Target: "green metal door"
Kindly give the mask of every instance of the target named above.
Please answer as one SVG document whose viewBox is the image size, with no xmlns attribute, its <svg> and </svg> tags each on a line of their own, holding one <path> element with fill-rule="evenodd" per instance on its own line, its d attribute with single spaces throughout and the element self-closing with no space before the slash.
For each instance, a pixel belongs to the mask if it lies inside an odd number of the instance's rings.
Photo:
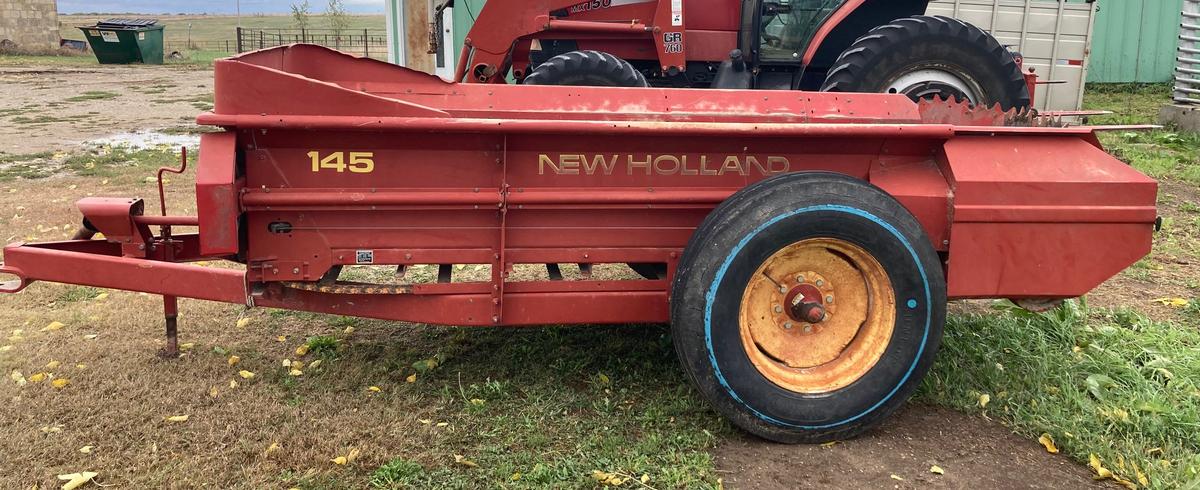
<svg viewBox="0 0 1200 490">
<path fill-rule="evenodd" d="M 1183 0 L 1100 0 L 1096 21 L 1089 70 L 1088 82 L 1167 82 L 1172 80 Z"/>
</svg>

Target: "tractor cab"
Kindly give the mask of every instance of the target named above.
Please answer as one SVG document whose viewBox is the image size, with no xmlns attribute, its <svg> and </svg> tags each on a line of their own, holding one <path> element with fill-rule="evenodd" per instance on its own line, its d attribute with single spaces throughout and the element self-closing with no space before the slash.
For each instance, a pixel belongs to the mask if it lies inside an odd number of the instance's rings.
<svg viewBox="0 0 1200 490">
<path fill-rule="evenodd" d="M 924 13 L 928 0 L 749 0 L 742 2 L 741 22 L 738 40 L 740 59 L 730 60 L 735 67 L 748 66 L 751 72 L 719 75 L 714 80 L 713 88 L 746 88 L 818 90 L 837 57 L 858 38 L 871 29 L 896 19 Z"/>
<path fill-rule="evenodd" d="M 745 2 L 758 10 L 755 15 L 745 17 L 757 22 L 757 53 L 759 60 L 786 63 L 800 61 L 816 31 L 845 0 L 772 0 L 764 2 Z M 743 25 L 743 29 L 754 29 L 755 25 Z"/>
</svg>

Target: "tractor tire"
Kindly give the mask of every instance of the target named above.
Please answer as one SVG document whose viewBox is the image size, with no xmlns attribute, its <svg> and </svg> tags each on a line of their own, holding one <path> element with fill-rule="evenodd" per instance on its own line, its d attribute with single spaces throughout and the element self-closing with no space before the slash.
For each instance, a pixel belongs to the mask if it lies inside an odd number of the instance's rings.
<svg viewBox="0 0 1200 490">
<path fill-rule="evenodd" d="M 570 52 L 555 56 L 534 68 L 522 83 L 528 85 L 600 86 L 617 87 L 647 87 L 648 83 L 644 76 L 629 63 L 608 53 L 588 50 Z"/>
<path fill-rule="evenodd" d="M 827 75 L 821 91 L 845 92 L 903 93 L 914 100 L 934 98 L 967 100 L 977 106 L 993 107 L 998 104 L 1002 110 L 1029 108 L 1032 100 L 1020 67 L 1013 55 L 991 35 L 975 26 L 955 19 L 939 16 L 915 16 L 899 19 L 873 29 L 857 40 L 841 54 Z"/>
<path fill-rule="evenodd" d="M 672 285 L 670 310 L 672 335 L 679 359 L 691 380 L 715 410 L 746 431 L 769 440 L 786 443 L 820 443 L 852 437 L 880 423 L 913 393 L 933 362 L 940 343 L 946 310 L 946 289 L 939 258 L 919 222 L 889 194 L 861 180 L 827 172 L 799 172 L 772 177 L 741 190 L 716 208 L 701 224 L 685 249 Z"/>
</svg>

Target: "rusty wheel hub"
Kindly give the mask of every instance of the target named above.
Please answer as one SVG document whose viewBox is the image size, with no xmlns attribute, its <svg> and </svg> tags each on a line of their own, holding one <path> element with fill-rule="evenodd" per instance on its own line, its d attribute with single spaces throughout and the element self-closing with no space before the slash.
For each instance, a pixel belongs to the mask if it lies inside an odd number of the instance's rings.
<svg viewBox="0 0 1200 490">
<path fill-rule="evenodd" d="M 744 292 L 739 317 L 743 345 L 756 368 L 771 381 L 787 390 L 804 393 L 823 393 L 849 385 L 867 373 L 881 357 L 889 342 L 895 323 L 895 300 L 888 277 L 882 266 L 861 247 L 838 239 L 819 238 L 800 241 L 783 248 L 767 259 L 751 278 Z"/>
</svg>

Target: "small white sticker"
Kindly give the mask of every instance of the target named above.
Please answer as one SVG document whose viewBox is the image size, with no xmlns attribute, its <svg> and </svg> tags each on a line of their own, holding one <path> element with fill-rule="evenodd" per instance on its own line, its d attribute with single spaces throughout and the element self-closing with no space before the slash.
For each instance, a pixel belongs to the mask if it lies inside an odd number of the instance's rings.
<svg viewBox="0 0 1200 490">
<path fill-rule="evenodd" d="M 101 36 L 105 42 L 116 43 L 120 42 L 116 32 L 114 31 L 100 31 Z"/>
<path fill-rule="evenodd" d="M 145 32 L 139 32 L 138 35 L 138 40 L 145 40 Z"/>
<path fill-rule="evenodd" d="M 672 26 L 683 26 L 683 5 L 682 0 L 671 0 L 672 22 Z"/>
<path fill-rule="evenodd" d="M 373 264 L 373 250 L 356 250 L 356 264 Z"/>
</svg>

